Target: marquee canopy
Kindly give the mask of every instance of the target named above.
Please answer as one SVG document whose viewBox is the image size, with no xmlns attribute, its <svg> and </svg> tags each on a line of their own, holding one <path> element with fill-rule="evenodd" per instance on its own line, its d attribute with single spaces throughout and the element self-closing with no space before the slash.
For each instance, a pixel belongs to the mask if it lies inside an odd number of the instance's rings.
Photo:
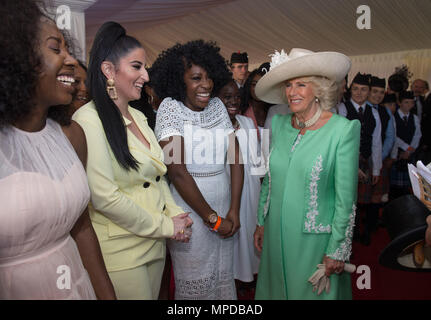
<svg viewBox="0 0 431 320">
<path fill-rule="evenodd" d="M 177 43 L 199 38 L 217 41 L 225 58 L 229 59 L 232 52 L 241 50 L 248 52 L 251 68 L 269 60 L 268 55 L 283 48 L 287 51 L 294 47 L 304 48 L 316 51 L 338 51 L 350 56 L 354 63 L 352 72 L 356 72 L 356 68 L 369 68 L 380 76 L 388 76 L 401 63 L 417 63 L 416 67 L 408 65 L 416 77 L 431 79 L 431 1 L 426 0 L 227 0 L 57 0 L 56 2 L 81 4 L 85 5 L 86 40 L 87 52 L 91 46 L 96 32 L 103 22 L 111 20 L 121 23 L 128 31 L 142 42 L 147 52 L 150 65 L 161 51 Z M 363 13 L 356 13 L 360 5 L 366 5 L 370 8 L 371 29 L 360 30 L 357 26 L 357 20 Z"/>
</svg>

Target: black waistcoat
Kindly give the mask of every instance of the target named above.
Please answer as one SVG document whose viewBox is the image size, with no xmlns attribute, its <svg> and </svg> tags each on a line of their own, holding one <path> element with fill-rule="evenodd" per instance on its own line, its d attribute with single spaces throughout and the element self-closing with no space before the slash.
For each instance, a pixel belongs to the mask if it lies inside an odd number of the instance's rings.
<svg viewBox="0 0 431 320">
<path fill-rule="evenodd" d="M 379 115 L 381 123 L 381 131 L 382 143 L 383 145 L 386 138 L 386 132 L 390 119 L 390 117 L 385 107 L 380 105 L 379 104 L 377 109 L 379 114 Z"/>
<path fill-rule="evenodd" d="M 411 111 L 408 117 L 407 123 L 402 119 L 397 111 L 395 114 L 397 136 L 401 139 L 406 143 L 410 145 L 414 136 L 416 128 L 415 126 L 414 117 L 413 113 Z"/>
<path fill-rule="evenodd" d="M 346 101 L 345 103 L 347 114 L 346 118 L 350 120 L 356 119 L 361 121 L 361 126 L 360 149 L 360 154 L 366 159 L 370 158 L 372 151 L 372 135 L 376 126 L 376 122 L 372 112 L 372 108 L 368 105 L 365 105 L 364 115 L 362 121 L 360 120 L 359 115 L 355 108 L 351 102 L 352 101 Z"/>
</svg>

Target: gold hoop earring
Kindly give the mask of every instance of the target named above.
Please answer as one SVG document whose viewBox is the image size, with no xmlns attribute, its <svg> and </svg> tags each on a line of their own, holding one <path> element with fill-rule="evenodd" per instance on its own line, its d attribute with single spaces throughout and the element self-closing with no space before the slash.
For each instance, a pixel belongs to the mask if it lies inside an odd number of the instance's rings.
<svg viewBox="0 0 431 320">
<path fill-rule="evenodd" d="M 109 96 L 112 100 L 114 100 L 118 99 L 118 97 L 117 92 L 115 87 L 115 83 L 114 79 L 108 79 L 107 82 L 107 92 Z"/>
</svg>

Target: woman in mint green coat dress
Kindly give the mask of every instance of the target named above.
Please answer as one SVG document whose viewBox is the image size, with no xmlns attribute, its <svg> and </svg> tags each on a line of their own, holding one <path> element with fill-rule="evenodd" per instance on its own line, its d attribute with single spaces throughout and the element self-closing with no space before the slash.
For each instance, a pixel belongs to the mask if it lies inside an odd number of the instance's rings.
<svg viewBox="0 0 431 320">
<path fill-rule="evenodd" d="M 351 299 L 350 273 L 344 272 L 344 264 L 350 259 L 354 223 L 355 219 L 360 123 L 356 121 L 350 121 L 329 111 L 337 102 L 338 85 L 350 69 L 351 63 L 349 58 L 342 54 L 334 52 L 315 53 L 304 49 L 292 49 L 288 57 L 284 52 L 273 55 L 270 71 L 256 85 L 256 93 L 261 100 L 273 103 L 288 103 L 293 114 L 275 116 L 272 121 L 272 140 L 268 171 L 262 186 L 258 212 L 258 224 L 255 234 L 255 246 L 262 252 L 255 299 Z M 330 278 L 331 285 L 329 293 L 325 291 L 318 295 L 308 280 L 315 271 L 318 264 L 324 264 L 326 275 Z"/>
</svg>

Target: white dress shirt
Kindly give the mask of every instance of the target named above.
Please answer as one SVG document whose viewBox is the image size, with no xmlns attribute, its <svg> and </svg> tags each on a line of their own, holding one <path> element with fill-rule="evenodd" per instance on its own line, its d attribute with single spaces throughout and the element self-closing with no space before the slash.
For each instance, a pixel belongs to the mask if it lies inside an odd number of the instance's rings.
<svg viewBox="0 0 431 320">
<path fill-rule="evenodd" d="M 242 88 L 244 84 L 242 84 L 239 82 L 235 80 L 234 81 L 237 86 L 239 90 L 240 89 Z"/>
<path fill-rule="evenodd" d="M 372 172 L 373 176 L 380 176 L 380 171 L 382 167 L 382 152 L 381 129 L 381 123 L 379 115 L 377 110 L 370 105 L 368 105 L 371 109 L 376 123 L 376 125 L 372 135 L 372 156 L 371 154 L 372 162 Z M 347 115 L 347 109 L 344 103 L 340 103 L 338 107 L 338 111 L 339 115 L 346 117 Z M 367 105 L 367 102 L 361 105 L 359 105 L 350 98 L 350 101 L 358 113 L 361 106 L 365 113 L 365 108 Z"/>
<path fill-rule="evenodd" d="M 391 114 L 391 115 L 393 119 L 393 123 L 395 135 L 395 140 L 391 153 L 391 159 L 397 159 L 398 151 L 397 134 L 396 121 L 395 116 Z"/>
</svg>

